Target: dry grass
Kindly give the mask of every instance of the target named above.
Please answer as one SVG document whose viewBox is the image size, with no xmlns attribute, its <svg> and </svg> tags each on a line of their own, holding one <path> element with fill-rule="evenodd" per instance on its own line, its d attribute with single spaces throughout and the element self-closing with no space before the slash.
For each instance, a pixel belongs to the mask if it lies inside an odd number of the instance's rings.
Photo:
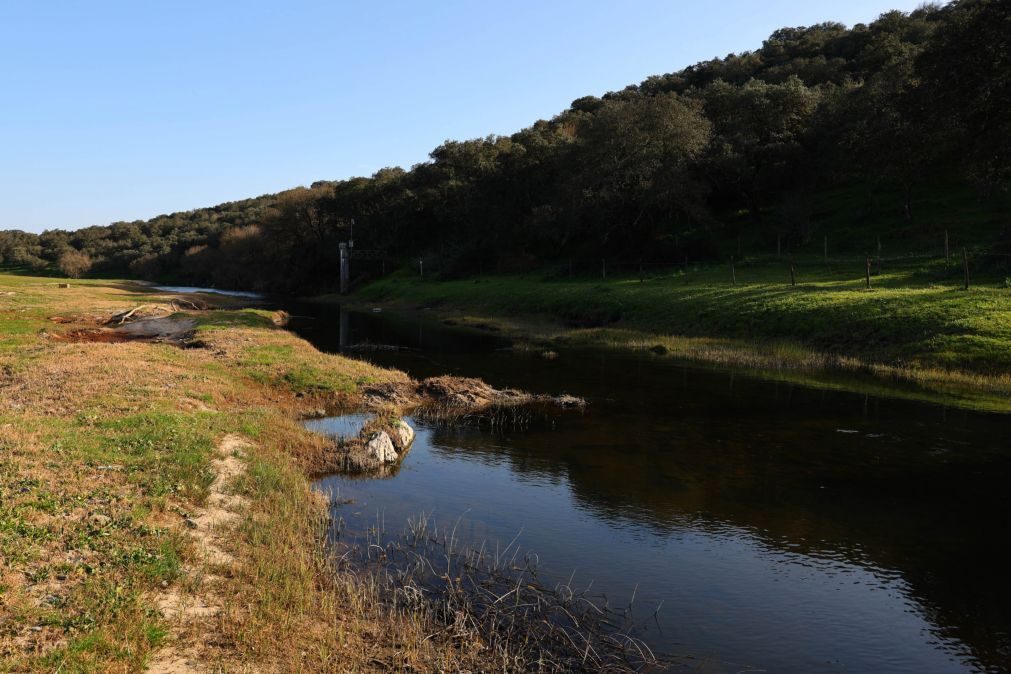
<svg viewBox="0 0 1011 674">
<path fill-rule="evenodd" d="M 166 663 L 203 671 L 373 671 L 382 667 L 423 671 L 487 669 L 480 642 L 433 637 L 432 617 L 392 606 L 378 577 L 333 563 L 324 546 L 326 504 L 311 491 L 307 475 L 322 462 L 327 442 L 302 428 L 299 417 L 357 403 L 363 386 L 400 385 L 406 375 L 320 352 L 274 324 L 276 317 L 260 310 L 193 312 L 197 325 L 184 345 L 144 342 L 64 342 L 59 335 L 96 326 L 114 313 L 161 301 L 142 287 L 108 282 L 81 282 L 63 290 L 43 279 L 0 275 L 0 626 L 0 671 L 140 671 L 152 663 L 166 672 Z M 243 451 L 223 457 L 217 451 L 225 438 L 243 438 Z M 227 481 L 221 478 L 225 461 L 242 464 Z M 226 501 L 230 515 L 218 521 L 209 514 Z"/>
</svg>

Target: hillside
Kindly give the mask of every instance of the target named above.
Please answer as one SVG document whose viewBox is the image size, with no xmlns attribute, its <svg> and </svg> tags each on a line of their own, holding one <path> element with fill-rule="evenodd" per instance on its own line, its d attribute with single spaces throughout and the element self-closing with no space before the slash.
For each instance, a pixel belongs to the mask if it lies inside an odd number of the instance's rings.
<svg viewBox="0 0 1011 674">
<path fill-rule="evenodd" d="M 145 221 L 34 235 L 15 231 L 0 232 L 0 265 L 77 274 L 116 275 L 286 292 L 321 292 L 333 287 L 338 242 L 350 238 L 352 221 L 359 259 L 354 272 L 360 282 L 423 259 L 430 274 L 452 279 L 478 273 L 530 271 L 563 261 L 579 273 L 594 273 L 604 260 L 625 264 L 670 265 L 684 260 L 711 261 L 756 254 L 816 254 L 828 243 L 834 251 L 857 253 L 883 248 L 906 254 L 937 249 L 946 230 L 953 244 L 992 254 L 1009 254 L 1008 189 L 1011 167 L 1011 14 L 1007 1 L 959 0 L 942 7 L 927 5 L 911 13 L 888 12 L 870 23 L 846 27 L 835 22 L 777 30 L 758 49 L 699 63 L 599 97 L 585 96 L 560 113 L 510 135 L 441 144 L 427 161 L 410 169 L 386 168 L 369 177 L 332 182 Z"/>
</svg>

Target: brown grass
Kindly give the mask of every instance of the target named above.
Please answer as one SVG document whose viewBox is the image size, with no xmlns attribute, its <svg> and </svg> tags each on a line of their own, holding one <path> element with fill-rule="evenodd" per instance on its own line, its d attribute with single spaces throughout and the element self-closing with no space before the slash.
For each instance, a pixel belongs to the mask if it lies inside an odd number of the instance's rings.
<svg viewBox="0 0 1011 674">
<path fill-rule="evenodd" d="M 322 353 L 275 325 L 276 316 L 254 311 L 193 312 L 199 324 L 185 346 L 133 341 L 118 343 L 64 341 L 60 335 L 97 326 L 104 318 L 151 300 L 144 288 L 90 281 L 59 289 L 43 280 L 0 275 L 0 453 L 0 671 L 137 671 L 173 663 L 200 671 L 374 671 L 381 668 L 428 670 L 487 669 L 479 641 L 434 637 L 433 617 L 391 606 L 377 577 L 333 562 L 324 546 L 326 506 L 311 490 L 307 475 L 320 463 L 327 441 L 302 429 L 299 418 L 359 403 L 363 386 L 399 385 L 409 380 L 401 373 Z M 211 526 L 203 519 L 221 499 L 229 499 L 231 516 Z M 242 453 L 223 457 L 214 451 L 226 437 L 244 441 Z M 226 480 L 219 479 L 225 459 L 243 464 Z M 208 554 L 206 531 L 221 554 Z"/>
</svg>

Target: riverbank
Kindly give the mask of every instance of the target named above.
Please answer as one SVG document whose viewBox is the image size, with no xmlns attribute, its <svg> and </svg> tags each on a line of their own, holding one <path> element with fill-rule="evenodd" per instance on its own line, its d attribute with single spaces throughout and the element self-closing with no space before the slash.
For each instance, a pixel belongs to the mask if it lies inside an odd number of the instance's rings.
<svg viewBox="0 0 1011 674">
<path fill-rule="evenodd" d="M 327 504 L 311 491 L 309 478 L 323 463 L 331 442 L 304 429 L 299 419 L 322 410 L 356 406 L 365 387 L 401 387 L 410 380 L 403 373 L 320 352 L 279 326 L 284 316 L 258 309 L 186 310 L 170 296 L 131 282 L 75 281 L 68 285 L 45 278 L 0 274 L 0 452 L 0 669 L 7 671 L 372 671 L 378 668 L 429 670 L 479 668 L 485 654 L 477 640 L 458 641 L 433 628 L 431 613 L 398 609 L 369 576 L 336 562 L 325 546 Z M 159 321 L 159 330 L 123 337 L 107 321 L 130 311 Z"/>
<path fill-rule="evenodd" d="M 403 273 L 375 281 L 355 292 L 352 302 L 407 308 L 430 308 L 445 320 L 540 343 L 542 348 L 564 343 L 650 351 L 659 355 L 775 372 L 778 377 L 818 385 L 856 389 L 869 386 L 880 395 L 895 382 L 903 386 L 891 394 L 992 411 L 1011 412 L 1011 293 L 996 276 L 978 278 L 968 292 L 957 285 L 944 261 L 929 264 L 889 262 L 882 273 L 873 275 L 870 290 L 865 279 L 843 264 L 827 267 L 811 263 L 796 266 L 796 285 L 790 285 L 789 269 L 780 261 L 738 265 L 732 272 L 729 266 L 672 271 L 640 280 L 639 274 L 598 279 L 571 279 L 559 274 L 484 277 L 453 281 L 423 281 Z M 839 380 L 838 373 L 862 375 L 858 380 Z"/>
</svg>

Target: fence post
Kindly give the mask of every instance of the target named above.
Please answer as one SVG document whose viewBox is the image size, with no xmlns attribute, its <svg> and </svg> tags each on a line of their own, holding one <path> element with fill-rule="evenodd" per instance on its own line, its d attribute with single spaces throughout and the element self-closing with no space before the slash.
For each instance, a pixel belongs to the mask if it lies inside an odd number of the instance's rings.
<svg viewBox="0 0 1011 674">
<path fill-rule="evenodd" d="M 964 278 L 964 290 L 968 290 L 970 286 L 970 278 L 968 261 L 966 249 L 963 246 L 962 252 L 963 256 Z"/>
<path fill-rule="evenodd" d="M 871 259 L 869 255 L 866 258 L 866 273 L 865 271 L 866 288 L 871 289 Z"/>
<path fill-rule="evenodd" d="M 791 257 L 789 266 L 790 270 L 790 274 L 791 286 L 796 286 L 795 277 L 795 270 L 794 261 L 792 257 Z"/>
<path fill-rule="evenodd" d="M 736 286 L 736 272 L 735 267 L 734 256 L 730 256 L 730 262 L 732 277 L 732 284 Z"/>
</svg>

